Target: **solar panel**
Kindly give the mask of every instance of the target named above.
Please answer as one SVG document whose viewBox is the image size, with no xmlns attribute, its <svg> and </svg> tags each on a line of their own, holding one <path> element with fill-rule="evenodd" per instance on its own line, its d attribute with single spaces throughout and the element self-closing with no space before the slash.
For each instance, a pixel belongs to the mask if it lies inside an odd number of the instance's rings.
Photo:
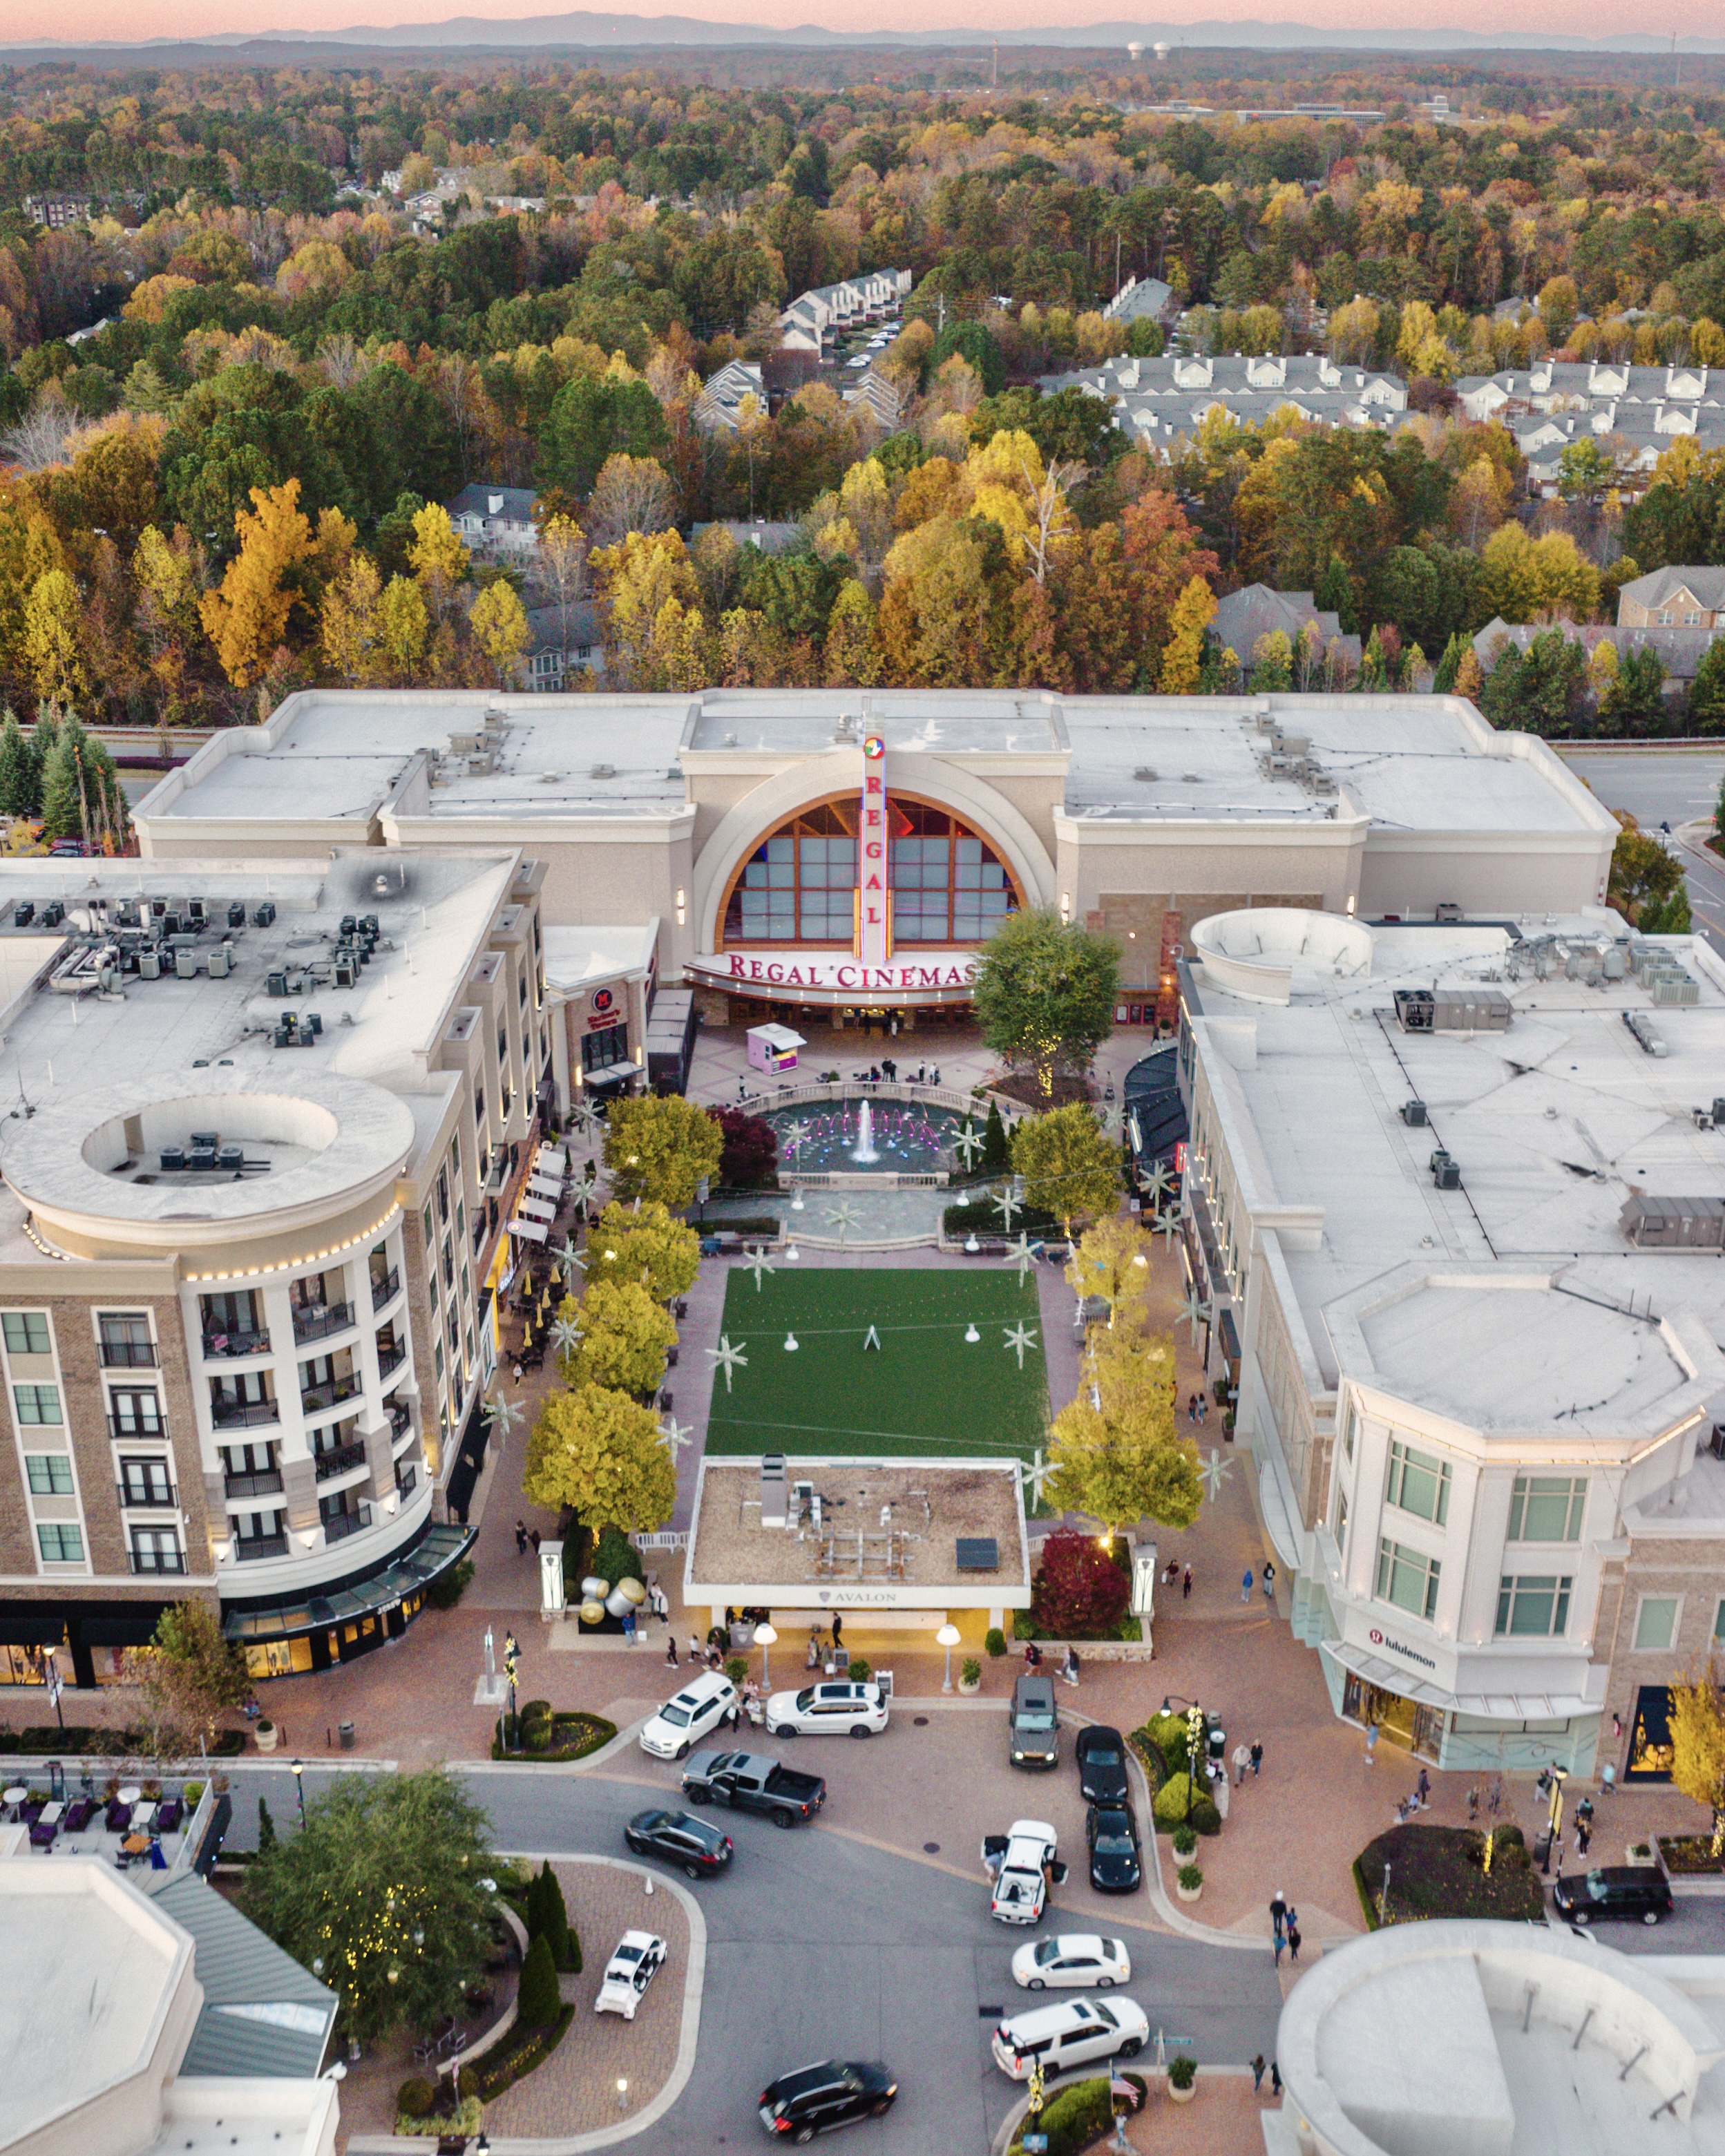
<svg viewBox="0 0 1725 2156">
<path fill-rule="evenodd" d="M 958 1537 L 956 1542 L 957 1569 L 960 1573 L 974 1572 L 992 1572 L 999 1569 L 999 1555 L 997 1538 L 991 1537 Z"/>
</svg>

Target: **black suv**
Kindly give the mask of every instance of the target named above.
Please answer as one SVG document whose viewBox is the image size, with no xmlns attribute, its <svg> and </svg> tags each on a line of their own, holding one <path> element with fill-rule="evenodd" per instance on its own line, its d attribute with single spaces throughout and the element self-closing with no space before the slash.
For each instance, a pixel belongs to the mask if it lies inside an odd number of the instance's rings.
<svg viewBox="0 0 1725 2156">
<path fill-rule="evenodd" d="M 1577 1924 L 1615 1918 L 1636 1918 L 1651 1926 L 1672 1913 L 1673 1902 L 1670 1884 L 1662 1873 L 1651 1866 L 1619 1866 L 1559 1876 L 1553 1892 L 1553 1904 L 1559 1914 Z"/>
<path fill-rule="evenodd" d="M 685 1812 L 654 1809 L 634 1814 L 625 1830 L 626 1843 L 635 1853 L 655 1856 L 682 1869 L 691 1881 L 711 1876 L 724 1870 L 732 1859 L 733 1847 L 731 1837 L 706 1821 Z"/>
<path fill-rule="evenodd" d="M 890 2110 L 897 2092 L 896 2085 L 880 2062 L 824 2061 L 781 2076 L 761 2092 L 758 2113 L 768 2133 L 804 2144 L 819 2134 L 868 2116 L 880 2117 Z"/>
<path fill-rule="evenodd" d="M 1009 1720 L 1010 1762 L 1014 1764 L 1052 1768 L 1058 1763 L 1059 1747 L 1058 1722 L 1052 1677 L 1028 1673 L 1019 1677 L 1014 1686 Z"/>
<path fill-rule="evenodd" d="M 1074 1749 L 1080 1772 L 1081 1795 L 1088 1804 L 1124 1802 L 1130 1797 L 1125 1742 L 1118 1730 L 1102 1725 L 1091 1725 L 1082 1729 L 1076 1738 Z"/>
</svg>

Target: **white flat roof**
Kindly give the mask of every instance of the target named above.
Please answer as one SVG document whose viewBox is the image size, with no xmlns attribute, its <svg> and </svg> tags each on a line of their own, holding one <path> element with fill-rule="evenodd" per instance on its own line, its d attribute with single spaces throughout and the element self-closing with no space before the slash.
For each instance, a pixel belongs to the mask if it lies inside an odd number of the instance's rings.
<svg viewBox="0 0 1725 2156">
<path fill-rule="evenodd" d="M 656 921 L 634 926 L 541 926 L 546 976 L 549 987 L 568 994 L 586 985 L 635 973 L 644 973 L 651 959 L 657 934 Z"/>
</svg>

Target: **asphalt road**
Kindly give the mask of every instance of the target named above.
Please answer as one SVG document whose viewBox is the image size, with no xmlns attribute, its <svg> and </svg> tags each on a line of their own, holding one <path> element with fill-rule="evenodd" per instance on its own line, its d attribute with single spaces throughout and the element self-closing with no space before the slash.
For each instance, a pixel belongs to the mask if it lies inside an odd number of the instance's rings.
<svg viewBox="0 0 1725 2156">
<path fill-rule="evenodd" d="M 1675 833 L 1684 824 L 1710 818 L 1717 803 L 1722 778 L 1725 778 L 1725 747 L 1717 749 L 1653 753 L 1565 753 L 1563 762 L 1590 785 L 1603 806 L 1633 814 L 1644 829 L 1656 830 L 1668 822 Z M 1682 855 L 1696 927 L 1720 954 L 1725 955 L 1725 862 L 1698 848 L 1685 846 Z"/>
<path fill-rule="evenodd" d="M 634 2143 L 645 2156 L 701 2156 L 716 2148 L 762 2145 L 755 2100 L 776 2074 L 825 2056 L 881 2058 L 900 2080 L 895 2111 L 858 2138 L 865 2156 L 982 2156 L 1020 2092 L 994 2066 L 988 2046 L 996 2015 L 1034 2004 L 1009 1979 L 1011 1952 L 1031 1933 L 1003 1928 L 988 1917 L 980 1866 L 970 1878 L 860 1842 L 824 1825 L 785 1833 L 749 1815 L 725 1815 L 738 1853 L 727 1877 L 694 1887 L 708 1927 L 708 1955 L 696 2063 L 688 2087 L 665 2118 Z M 1236 2063 L 1273 2052 L 1281 1990 L 1266 1953 L 1204 1946 L 1131 1924 L 1140 1897 L 1123 1898 L 1114 1930 L 1127 1939 L 1135 1971 L 1129 1993 L 1146 2010 L 1152 2027 L 1186 2040 L 1200 2061 Z M 526 1855 L 626 1854 L 621 1832 L 629 1815 L 656 1799 L 654 1789 L 596 1774 L 563 1777 L 477 1769 L 465 1779 L 490 1815 L 499 1851 Z M 249 1765 L 234 1772 L 233 1847 L 255 1845 L 257 1796 L 266 1795 L 279 1830 L 287 1830 L 296 1811 L 290 1772 Z M 331 1769 L 307 1765 L 307 1794 L 324 1783 Z M 971 1866 L 970 1848 L 941 1856 Z M 610 1943 L 583 1940 L 588 1956 Z"/>
</svg>

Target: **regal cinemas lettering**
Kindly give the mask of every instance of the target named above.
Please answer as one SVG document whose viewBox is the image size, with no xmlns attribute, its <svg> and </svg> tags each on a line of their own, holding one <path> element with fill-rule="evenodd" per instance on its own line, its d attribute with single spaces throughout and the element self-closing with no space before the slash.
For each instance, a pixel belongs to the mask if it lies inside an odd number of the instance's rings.
<svg viewBox="0 0 1725 2156">
<path fill-rule="evenodd" d="M 740 987 L 896 993 L 922 990 L 969 988 L 974 983 L 978 959 L 973 952 L 945 954 L 921 962 L 897 962 L 874 967 L 850 959 L 834 961 L 800 955 L 794 957 L 732 952 L 691 961 L 688 971 L 701 978 Z"/>
</svg>

